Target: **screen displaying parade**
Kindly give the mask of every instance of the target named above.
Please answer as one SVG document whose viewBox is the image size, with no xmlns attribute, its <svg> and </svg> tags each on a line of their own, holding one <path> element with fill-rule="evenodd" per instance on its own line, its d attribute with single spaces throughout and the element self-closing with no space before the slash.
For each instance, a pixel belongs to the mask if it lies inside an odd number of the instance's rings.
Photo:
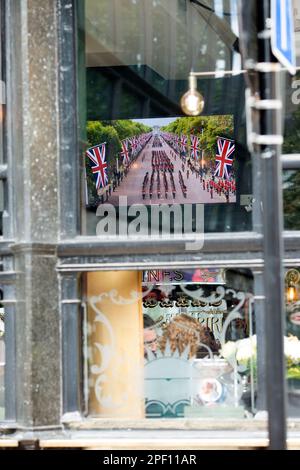
<svg viewBox="0 0 300 470">
<path fill-rule="evenodd" d="M 86 205 L 95 207 L 103 203 L 120 204 L 120 196 L 126 196 L 126 204 L 146 204 L 227 203 L 236 202 L 235 153 L 235 143 L 233 139 L 233 117 L 229 115 L 213 116 L 143 119 L 138 120 L 98 121 L 89 121 L 87 129 L 87 138 L 90 145 L 85 154 L 86 164 Z"/>
</svg>

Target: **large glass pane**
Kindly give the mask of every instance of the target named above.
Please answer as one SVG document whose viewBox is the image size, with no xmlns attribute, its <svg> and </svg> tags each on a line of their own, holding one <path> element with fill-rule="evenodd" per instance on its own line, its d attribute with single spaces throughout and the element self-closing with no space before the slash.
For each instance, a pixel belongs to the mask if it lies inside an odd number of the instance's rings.
<svg viewBox="0 0 300 470">
<path fill-rule="evenodd" d="M 204 204 L 204 232 L 241 231 L 251 229 L 251 211 L 247 210 L 252 191 L 250 157 L 246 148 L 244 104 L 244 75 L 225 76 L 223 70 L 240 70 L 241 62 L 238 47 L 237 15 L 236 2 L 222 1 L 205 1 L 198 4 L 183 0 L 125 0 L 121 2 L 108 0 L 86 0 L 78 3 L 78 20 L 79 88 L 82 184 L 82 202 L 81 221 L 82 233 L 89 235 L 115 235 L 118 230 L 113 222 L 104 230 L 97 223 L 113 213 L 117 220 L 126 218 L 127 224 L 133 219 L 129 208 L 139 203 L 146 218 L 145 228 L 153 222 L 152 206 L 175 206 L 180 208 L 184 221 L 194 219 L 193 215 L 184 218 L 184 207 Z M 199 77 L 198 88 L 205 100 L 203 116 L 185 118 L 180 106 L 180 98 L 188 88 L 188 77 L 191 70 L 202 72 L 216 72 L 216 76 L 210 74 Z M 118 214 L 125 206 L 129 213 Z M 193 223 L 186 231 L 196 230 Z M 173 222 L 173 232 L 179 228 Z"/>
<path fill-rule="evenodd" d="M 284 137 L 283 153 L 287 154 L 296 153 L 300 153 L 299 138 L 299 134 L 300 114 L 299 110 L 300 98 L 300 76 L 299 70 L 293 78 L 287 72 L 285 75 L 286 82 L 285 89 L 285 114 Z M 294 23 L 295 33 L 296 55 L 296 64 L 298 68 L 300 65 L 300 0 L 293 0 L 294 10 Z M 283 97 L 284 93 L 282 93 Z"/>
<path fill-rule="evenodd" d="M 300 75 L 298 71 L 295 76 L 291 78 L 289 74 L 285 74 L 286 83 L 285 86 L 285 104 L 284 135 L 284 142 L 282 150 L 284 154 L 300 154 L 299 138 L 300 126 Z M 300 175 L 299 171 L 293 170 L 283 172 L 283 188 L 284 210 L 284 228 L 287 230 L 300 230 L 300 225 L 299 220 L 300 200 L 299 189 Z M 296 49 L 296 66 L 300 66 L 300 0 L 293 0 L 294 8 L 294 18 Z"/>
<path fill-rule="evenodd" d="M 286 300 L 286 335 L 284 339 L 285 357 L 286 355 L 288 393 L 288 412 L 289 416 L 300 417 L 300 271 L 299 266 L 286 271 L 285 278 Z"/>
<path fill-rule="evenodd" d="M 286 230 L 300 230 L 300 172 L 297 170 L 287 170 L 283 172 L 283 190 L 284 212 L 284 226 Z"/>
<path fill-rule="evenodd" d="M 285 116 L 284 125 L 284 141 L 282 150 L 284 154 L 296 154 L 300 153 L 299 138 L 300 112 L 299 103 L 300 105 L 300 73 L 298 72 L 292 79 L 287 73 L 286 76 Z"/>
<path fill-rule="evenodd" d="M 86 275 L 86 296 L 87 300 L 84 349 L 89 416 L 120 419 L 169 418 L 251 418 L 257 414 L 255 313 L 253 291 L 253 275 L 248 269 L 207 269 L 92 272 Z"/>
</svg>

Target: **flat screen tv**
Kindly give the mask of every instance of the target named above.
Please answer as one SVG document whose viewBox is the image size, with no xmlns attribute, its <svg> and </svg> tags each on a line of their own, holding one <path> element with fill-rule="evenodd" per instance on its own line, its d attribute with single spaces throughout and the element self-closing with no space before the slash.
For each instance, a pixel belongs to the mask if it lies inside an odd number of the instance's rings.
<svg viewBox="0 0 300 470">
<path fill-rule="evenodd" d="M 109 203 L 115 206 L 125 204 L 161 205 L 166 204 L 221 204 L 236 203 L 236 160 L 233 123 L 233 115 L 213 115 L 211 116 L 160 118 L 108 121 L 89 121 L 87 127 L 88 148 L 85 155 L 86 183 L 86 205 L 94 208 L 100 204 Z"/>
</svg>

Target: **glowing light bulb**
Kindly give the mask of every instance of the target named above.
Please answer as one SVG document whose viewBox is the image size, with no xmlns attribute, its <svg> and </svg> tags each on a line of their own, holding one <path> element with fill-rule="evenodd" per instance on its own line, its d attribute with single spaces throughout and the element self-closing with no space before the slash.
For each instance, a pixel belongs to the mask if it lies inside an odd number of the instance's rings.
<svg viewBox="0 0 300 470">
<path fill-rule="evenodd" d="M 296 300 L 296 290 L 295 286 L 292 286 L 292 285 L 288 287 L 287 292 L 287 300 L 288 302 L 292 302 Z"/>
<path fill-rule="evenodd" d="M 189 89 L 182 97 L 180 103 L 181 107 L 185 114 L 193 116 L 199 115 L 203 111 L 204 105 L 204 99 L 202 95 L 196 90 L 196 77 L 190 74 L 189 81 Z"/>
<path fill-rule="evenodd" d="M 0 103 L 0 125 L 3 123 L 4 119 L 4 105 L 1 105 Z"/>
</svg>

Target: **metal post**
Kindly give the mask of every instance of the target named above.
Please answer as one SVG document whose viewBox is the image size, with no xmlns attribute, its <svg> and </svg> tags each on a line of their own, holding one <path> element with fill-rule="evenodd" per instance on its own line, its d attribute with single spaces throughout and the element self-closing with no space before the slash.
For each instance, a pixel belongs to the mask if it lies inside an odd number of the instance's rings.
<svg viewBox="0 0 300 470">
<path fill-rule="evenodd" d="M 264 311 L 265 313 L 265 300 L 264 289 L 263 274 L 262 270 L 258 269 L 253 271 L 254 279 L 254 293 L 255 291 L 254 302 L 255 309 L 254 311 L 257 342 L 257 392 L 256 409 L 259 411 L 266 410 L 267 406 L 266 401 L 266 376 L 265 372 L 267 367 L 266 362 L 266 343 L 265 339 L 266 333 Z"/>
<path fill-rule="evenodd" d="M 260 130 L 261 138 L 260 155 L 262 159 L 262 200 L 265 267 L 264 271 L 265 301 L 265 330 L 266 352 L 267 402 L 270 449 L 286 449 L 286 404 L 285 381 L 285 367 L 283 341 L 284 329 L 284 290 L 282 261 L 283 257 L 283 224 L 282 183 L 281 164 L 280 159 L 281 153 L 280 136 L 282 136 L 281 121 L 281 110 L 275 108 L 262 110 L 260 117 Z M 268 24 L 270 16 L 270 0 L 257 0 L 258 16 L 258 62 L 263 65 L 258 73 L 260 96 L 261 100 L 280 100 L 280 91 L 279 86 L 280 72 L 272 71 L 270 65 L 275 60 L 271 52 Z M 268 136 L 267 140 L 264 136 Z"/>
</svg>

